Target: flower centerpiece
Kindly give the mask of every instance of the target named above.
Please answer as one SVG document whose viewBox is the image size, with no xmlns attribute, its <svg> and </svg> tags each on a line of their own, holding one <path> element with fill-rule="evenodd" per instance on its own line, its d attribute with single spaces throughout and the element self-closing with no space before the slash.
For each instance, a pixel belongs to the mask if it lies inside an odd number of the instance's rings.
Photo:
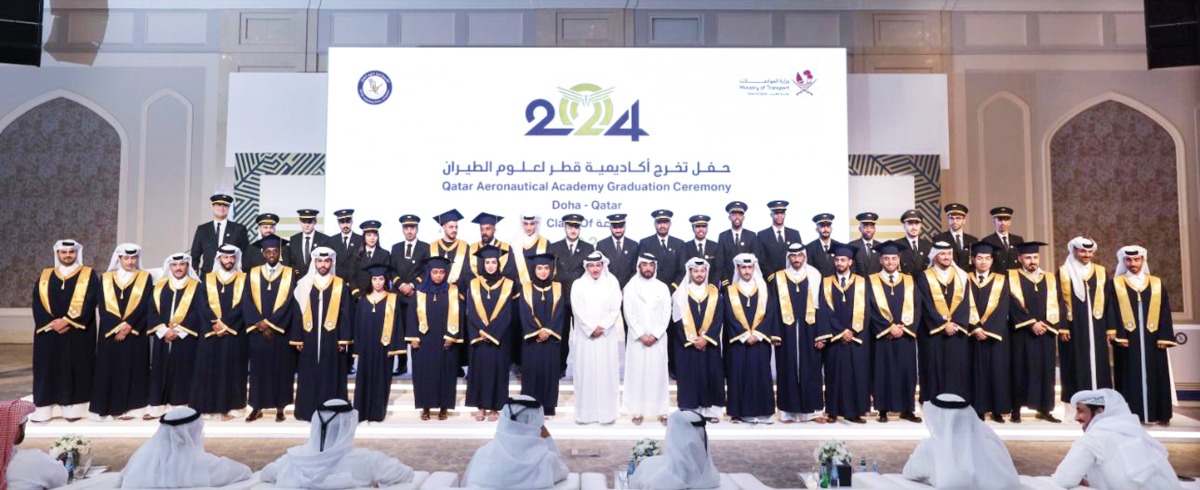
<svg viewBox="0 0 1200 490">
<path fill-rule="evenodd" d="M 66 434 L 52 444 L 48 454 L 53 458 L 60 461 L 67 467 L 69 480 L 74 480 L 76 471 L 82 467 L 80 458 L 90 453 L 90 443 L 80 435 L 76 434 Z"/>
<path fill-rule="evenodd" d="M 835 440 L 831 440 L 821 443 L 814 451 L 814 458 L 817 463 L 824 465 L 832 461 L 834 465 L 849 464 L 852 460 L 852 454 L 845 445 L 844 441 Z"/>
<path fill-rule="evenodd" d="M 662 454 L 662 449 L 658 441 L 650 439 L 642 439 L 633 446 L 629 459 L 629 474 L 631 475 L 638 465 L 645 459 L 654 456 Z"/>
</svg>

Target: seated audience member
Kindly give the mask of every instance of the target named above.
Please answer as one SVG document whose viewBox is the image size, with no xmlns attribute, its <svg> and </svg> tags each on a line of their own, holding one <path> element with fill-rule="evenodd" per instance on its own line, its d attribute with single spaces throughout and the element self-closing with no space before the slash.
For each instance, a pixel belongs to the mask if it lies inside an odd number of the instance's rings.
<svg viewBox="0 0 1200 490">
<path fill-rule="evenodd" d="M 249 479 L 253 473 L 247 465 L 208 453 L 204 451 L 204 425 L 197 410 L 187 407 L 177 407 L 162 416 L 157 432 L 131 456 L 121 475 L 121 488 L 178 488 L 219 487 Z"/>
<path fill-rule="evenodd" d="M 413 478 L 413 470 L 396 459 L 374 450 L 363 448 L 352 448 L 354 437 L 359 418 L 357 413 L 347 401 L 333 398 L 319 406 L 312 420 L 309 441 L 303 445 L 289 448 L 287 453 L 265 467 L 260 474 L 260 479 L 281 488 L 330 489 L 343 489 L 361 487 L 382 487 L 411 482 Z"/>
<path fill-rule="evenodd" d="M 5 477 L 7 489 L 14 490 L 39 490 L 60 487 L 68 483 L 67 473 L 63 464 L 40 450 L 19 450 L 15 447 L 23 442 L 25 434 L 25 427 L 29 417 L 36 409 L 33 403 L 21 400 L 0 401 L 0 471 Z"/>
<path fill-rule="evenodd" d="M 544 415 L 542 405 L 530 396 L 521 395 L 508 400 L 502 410 L 494 440 L 479 448 L 474 455 L 464 475 L 464 486 L 471 488 L 502 489 L 548 489 L 567 478 L 569 471 L 558 452 L 553 439 L 544 426 Z"/>
<path fill-rule="evenodd" d="M 708 442 L 705 419 L 694 411 L 678 411 L 670 414 L 668 418 L 668 425 L 663 454 L 645 459 L 638 466 L 630 480 L 631 488 L 655 490 L 670 490 L 720 487 L 720 476 L 708 451 Z"/>
<path fill-rule="evenodd" d="M 926 483 L 939 489 L 1014 489 L 1022 487 L 1010 454 L 1002 441 L 976 414 L 973 408 L 962 397 L 952 394 L 942 394 L 923 404 L 925 422 L 930 432 L 931 437 L 920 442 L 903 469 L 903 478 Z"/>
<path fill-rule="evenodd" d="M 1082 485 L 1097 489 L 1174 489 L 1182 487 L 1169 462 L 1167 449 L 1147 433 L 1120 393 L 1112 389 L 1082 390 L 1074 394 L 1069 402 L 1076 408 L 1075 420 L 1083 425 L 1084 435 L 1074 443 L 1052 476 L 1055 483 L 1066 488 Z"/>
</svg>

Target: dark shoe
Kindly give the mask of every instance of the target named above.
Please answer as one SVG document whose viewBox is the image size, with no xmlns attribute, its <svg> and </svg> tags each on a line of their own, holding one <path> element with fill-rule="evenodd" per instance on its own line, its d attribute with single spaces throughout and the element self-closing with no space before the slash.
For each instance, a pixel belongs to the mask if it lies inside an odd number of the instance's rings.
<svg viewBox="0 0 1200 490">
<path fill-rule="evenodd" d="M 848 421 L 852 423 L 859 424 L 865 424 L 866 420 L 860 416 L 856 416 L 854 417 L 850 417 L 846 419 Z"/>
<path fill-rule="evenodd" d="M 246 417 L 246 422 L 252 422 L 257 420 L 262 417 L 262 411 L 259 409 L 255 409 Z"/>
<path fill-rule="evenodd" d="M 276 422 L 284 422 L 286 419 L 286 415 L 284 410 L 282 409 L 278 409 L 276 415 L 276 419 L 275 417 Z"/>
<path fill-rule="evenodd" d="M 1038 412 L 1035 418 L 1049 422 L 1054 423 L 1061 423 L 1061 420 L 1056 418 L 1049 412 Z"/>
<path fill-rule="evenodd" d="M 420 414 L 420 420 L 425 421 L 431 420 L 430 419 L 430 410 L 428 409 L 423 409 Z"/>
<path fill-rule="evenodd" d="M 998 413 L 993 412 L 991 416 L 992 421 L 998 423 L 1004 423 L 1005 421 L 1002 415 Z"/>
<path fill-rule="evenodd" d="M 448 416 L 448 412 L 447 409 L 442 408 L 439 412 L 437 416 L 438 420 L 447 420 Z"/>
<path fill-rule="evenodd" d="M 878 417 L 878 422 L 883 423 L 887 423 L 888 421 L 888 416 L 886 412 L 881 412 Z"/>
<path fill-rule="evenodd" d="M 1021 417 L 1019 410 L 1014 410 L 1010 416 L 1009 422 L 1013 423 L 1020 423 L 1022 422 Z"/>
<path fill-rule="evenodd" d="M 921 417 L 917 416 L 912 412 L 904 412 L 900 414 L 900 418 L 907 421 L 916 423 L 920 423 L 923 421 Z"/>
</svg>

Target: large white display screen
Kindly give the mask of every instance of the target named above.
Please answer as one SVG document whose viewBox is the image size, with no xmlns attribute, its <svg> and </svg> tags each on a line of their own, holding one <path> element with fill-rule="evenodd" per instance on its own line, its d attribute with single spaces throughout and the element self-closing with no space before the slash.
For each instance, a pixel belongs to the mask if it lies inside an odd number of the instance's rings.
<svg viewBox="0 0 1200 490">
<path fill-rule="evenodd" d="M 811 216 L 825 211 L 836 215 L 834 237 L 846 237 L 848 222 L 846 55 L 844 49 L 331 48 L 329 65 L 328 152 L 325 212 L 354 207 L 356 223 L 370 218 L 384 222 L 381 241 L 386 245 L 402 239 L 397 217 L 408 212 L 421 216 L 420 237 L 430 242 L 442 234 L 433 217 L 454 207 L 464 215 L 459 238 L 478 240 L 478 229 L 469 222 L 479 211 L 506 217 L 497 227 L 497 237 L 507 241 L 519 232 L 522 213 L 542 216 L 542 234 L 553 240 L 562 239 L 561 216 L 572 212 L 584 215 L 583 238 L 596 239 L 608 236 L 606 215 L 627 213 L 627 237 L 640 238 L 654 233 L 652 211 L 665 208 L 675 213 L 671 234 L 686 240 L 693 236 L 687 218 L 697 214 L 711 215 L 710 239 L 729 227 L 725 204 L 735 200 L 747 202 L 746 227 L 754 231 L 770 226 L 769 200 L 789 200 L 787 225 L 800 230 L 805 241 L 815 238 Z"/>
</svg>

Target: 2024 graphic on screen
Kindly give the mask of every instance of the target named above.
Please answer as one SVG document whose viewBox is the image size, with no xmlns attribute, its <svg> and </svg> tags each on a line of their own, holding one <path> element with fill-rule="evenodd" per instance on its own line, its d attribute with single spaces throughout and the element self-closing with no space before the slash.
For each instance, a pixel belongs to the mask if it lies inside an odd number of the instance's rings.
<svg viewBox="0 0 1200 490">
<path fill-rule="evenodd" d="M 613 104 L 610 97 L 615 87 L 603 89 L 592 83 L 580 83 L 568 89 L 558 87 L 561 97 L 557 107 L 551 102 L 545 99 L 535 99 L 528 104 L 525 110 L 525 119 L 531 123 L 536 119 L 540 108 L 541 118 L 524 134 L 528 136 L 565 136 L 569 135 L 584 136 L 627 136 L 636 143 L 641 137 L 650 135 L 640 126 L 639 99 L 612 123 L 613 111 Z M 593 109 L 591 116 L 581 122 L 580 107 Z M 560 125 L 566 127 L 550 127 L 557 115 Z"/>
</svg>

